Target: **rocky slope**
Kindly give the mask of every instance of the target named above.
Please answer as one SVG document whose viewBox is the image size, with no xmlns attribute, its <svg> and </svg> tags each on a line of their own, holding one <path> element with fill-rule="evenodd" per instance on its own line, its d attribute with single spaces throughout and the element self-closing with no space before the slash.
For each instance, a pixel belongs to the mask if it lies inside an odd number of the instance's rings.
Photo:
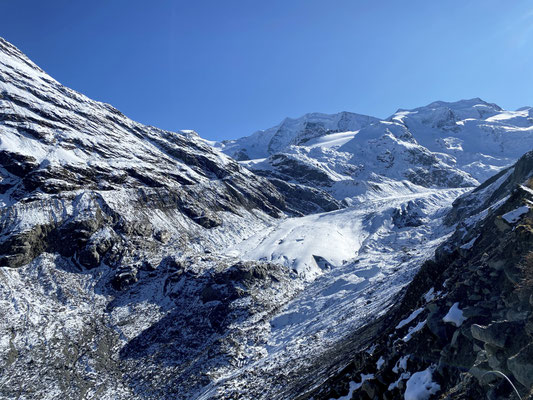
<svg viewBox="0 0 533 400">
<path fill-rule="evenodd" d="M 453 219 L 473 195 L 481 196 L 482 201 L 474 204 L 454 233 L 437 251 L 435 260 L 426 262 L 402 295 L 402 301 L 377 323 L 381 332 L 360 345 L 350 364 L 342 371 L 334 376 L 312 395 L 316 399 L 338 398 L 349 393 L 345 398 L 370 399 L 418 399 L 422 398 L 459 399 L 484 398 L 494 399 L 533 398 L 533 360 L 531 350 L 533 343 L 532 319 L 533 311 L 532 261 L 533 203 L 533 153 L 527 153 L 511 168 L 476 191 L 459 198 L 449 216 Z"/>
<path fill-rule="evenodd" d="M 121 233 L 151 237 L 158 242 L 182 242 L 183 251 L 187 246 L 187 232 L 212 237 L 196 246 L 209 248 L 217 245 L 215 236 L 210 233 L 210 229 L 225 229 L 223 214 L 237 215 L 257 210 L 257 218 L 280 216 L 286 207 L 282 196 L 267 182 L 251 174 L 231 159 L 213 150 L 191 132 L 179 133 L 167 132 L 133 122 L 108 105 L 95 102 L 55 82 L 11 45 L 2 40 L 0 50 L 0 117 L 2 133 L 0 140 L 2 232 L 10 234 L 0 244 L 3 255 L 1 265 L 16 267 L 28 262 L 43 251 L 66 251 L 75 250 L 77 241 L 86 241 L 97 231 L 109 225 Z M 94 253 L 99 243 L 91 243 L 92 248 L 74 258 L 87 267 L 98 265 L 101 254 Z M 59 238 L 61 242 L 61 249 L 52 248 Z"/>
<path fill-rule="evenodd" d="M 298 280 L 283 266 L 257 262 L 245 263 L 224 256 L 225 248 L 271 224 L 287 210 L 284 199 L 274 187 L 201 141 L 193 132 L 172 133 L 133 122 L 109 105 L 95 102 L 57 83 L 10 44 L 0 39 L 0 296 L 1 300 L 0 398 L 90 398 L 187 397 L 223 369 L 243 358 L 258 357 L 251 338 L 264 317 L 287 301 L 299 287 Z M 181 350 L 168 354 L 172 342 Z M 243 342 L 242 349 L 231 344 L 235 341 Z"/>
</svg>

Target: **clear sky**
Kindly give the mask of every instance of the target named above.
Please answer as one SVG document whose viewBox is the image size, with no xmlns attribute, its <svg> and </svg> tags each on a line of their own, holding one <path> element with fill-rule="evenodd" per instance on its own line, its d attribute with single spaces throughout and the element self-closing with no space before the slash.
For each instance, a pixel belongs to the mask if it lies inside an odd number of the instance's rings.
<svg viewBox="0 0 533 400">
<path fill-rule="evenodd" d="M 2 16 L 0 35 L 18 47 L 58 81 L 95 99 L 110 103 L 135 120 L 170 130 L 193 129 L 208 139 L 236 138 L 275 125 L 287 116 L 297 117 L 305 113 L 350 111 L 382 117 L 388 116 L 399 108 L 413 108 L 435 101 L 479 97 L 509 109 L 533 104 L 533 2 L 529 0 L 302 0 L 196 0 L 180 1 L 96 0 L 86 1 L 56 0 L 5 0 L 0 3 Z"/>
</svg>

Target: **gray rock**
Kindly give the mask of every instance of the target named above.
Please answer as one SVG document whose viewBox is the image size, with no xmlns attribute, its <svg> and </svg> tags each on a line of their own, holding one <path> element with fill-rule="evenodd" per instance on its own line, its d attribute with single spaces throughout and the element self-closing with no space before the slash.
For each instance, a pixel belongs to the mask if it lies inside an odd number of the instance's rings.
<svg viewBox="0 0 533 400">
<path fill-rule="evenodd" d="M 508 359 L 507 364 L 508 369 L 512 372 L 514 376 L 524 387 L 529 388 L 533 388 L 533 343 L 530 343 L 516 354 Z"/>
<path fill-rule="evenodd" d="M 88 246 L 80 252 L 78 256 L 78 260 L 80 264 L 87 268 L 94 268 L 98 266 L 100 262 L 100 256 L 95 246 Z"/>
<path fill-rule="evenodd" d="M 159 230 L 154 235 L 157 240 L 164 244 L 168 243 L 171 237 L 171 233 L 165 230 Z"/>
<path fill-rule="evenodd" d="M 471 333 L 474 338 L 490 345 L 501 348 L 505 348 L 509 341 L 513 340 L 515 336 L 522 328 L 523 324 L 515 322 L 505 321 L 493 322 L 487 326 L 483 326 L 475 324 L 471 325 Z"/>
</svg>

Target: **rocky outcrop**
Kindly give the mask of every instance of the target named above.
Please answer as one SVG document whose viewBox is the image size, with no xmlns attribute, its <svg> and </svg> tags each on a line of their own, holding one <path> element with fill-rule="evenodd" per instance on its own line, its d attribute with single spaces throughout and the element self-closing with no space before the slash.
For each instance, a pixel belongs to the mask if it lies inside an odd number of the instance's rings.
<svg viewBox="0 0 533 400">
<path fill-rule="evenodd" d="M 518 185 L 528 181 L 533 175 L 533 152 L 530 151 L 522 156 L 513 166 L 503 170 L 486 181 L 471 192 L 460 197 L 454 202 L 452 211 L 447 216 L 446 221 L 449 225 L 460 222 L 469 216 L 477 214 L 495 204 L 506 196 Z"/>
<path fill-rule="evenodd" d="M 296 184 L 275 178 L 270 178 L 270 182 L 284 195 L 288 207 L 298 214 L 305 215 L 320 212 L 325 212 L 337 210 L 345 206 L 343 203 L 338 201 L 329 194 L 323 190 L 300 184 Z"/>
</svg>

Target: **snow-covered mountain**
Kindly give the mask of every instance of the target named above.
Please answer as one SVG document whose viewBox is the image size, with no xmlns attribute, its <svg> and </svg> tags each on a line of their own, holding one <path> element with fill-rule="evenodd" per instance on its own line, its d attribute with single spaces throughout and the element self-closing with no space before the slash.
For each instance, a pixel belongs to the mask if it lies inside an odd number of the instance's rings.
<svg viewBox="0 0 533 400">
<path fill-rule="evenodd" d="M 337 132 L 356 131 L 378 120 L 372 117 L 348 112 L 342 112 L 337 114 L 310 113 L 296 119 L 287 118 L 274 127 L 256 132 L 249 137 L 217 143 L 217 147 L 223 148 L 224 152 L 238 160 L 245 160 L 263 158 L 281 151 L 291 145 L 302 145 L 313 139 L 329 134 Z"/>
<path fill-rule="evenodd" d="M 427 313 L 410 309 L 408 295 L 438 248 L 438 265 L 460 266 L 461 257 L 448 255 L 469 251 L 482 231 L 481 221 L 510 212 L 510 220 L 524 217 L 530 189 L 525 181 L 533 175 L 529 156 L 512 165 L 531 143 L 533 131 L 529 107 L 512 113 L 477 99 L 451 103 L 438 102 L 418 109 L 398 112 L 385 121 L 352 113 L 306 115 L 241 139 L 210 145 L 193 131 L 169 132 L 134 122 L 109 105 L 97 102 L 59 84 L 8 42 L 0 39 L 0 340 L 0 398 L 195 399 L 253 399 L 338 398 L 346 393 L 371 393 L 371 369 L 361 369 L 368 364 L 391 371 L 398 355 L 385 353 L 385 321 L 396 321 L 403 312 L 416 313 L 404 326 Z M 379 381 L 397 383 L 390 393 L 401 396 L 404 378 L 386 375 Z M 528 232 L 500 225 L 508 237 Z M 373 341 L 384 360 L 374 360 Z M 481 238 L 487 247 L 498 235 Z M 512 253 L 528 251 L 522 243 Z M 446 389 L 458 381 L 448 376 Z M 404 356 L 401 344 L 393 350 Z M 518 371 L 516 379 L 528 383 Z M 472 273 L 477 258 L 468 265 Z M 518 185 L 522 197 L 513 194 Z"/>
<path fill-rule="evenodd" d="M 285 200 L 272 185 L 208 145 L 191 132 L 168 132 L 134 122 L 110 106 L 94 101 L 57 83 L 7 41 L 0 40 L 0 337 L 0 398 L 81 398 L 85 395 L 106 399 L 145 398 L 150 391 L 140 386 L 162 380 L 155 397 L 190 398 L 190 394 L 206 385 L 207 376 L 226 366 L 240 353 L 229 342 L 243 339 L 257 328 L 251 320 L 280 307 L 301 285 L 293 273 L 283 266 L 259 262 L 241 263 L 225 254 L 228 247 L 268 226 L 283 215 Z M 150 338 L 153 346 L 167 336 L 158 359 L 156 350 L 143 353 L 144 337 Z M 166 357 L 163 349 L 175 340 L 175 352 Z M 251 289 L 258 285 L 262 291 L 251 296 Z M 247 351 L 246 357 L 254 358 L 255 351 Z M 165 385 L 166 375 L 176 377 Z M 147 357 L 158 361 L 146 363 Z"/>
<path fill-rule="evenodd" d="M 314 125 L 309 122 L 315 114 L 306 115 L 299 119 L 286 121 L 275 127 L 238 140 L 217 144 L 228 155 L 248 154 L 252 157 L 241 157 L 242 163 L 259 174 L 271 178 L 324 190 L 338 200 L 359 200 L 392 192 L 405 194 L 423 191 L 427 188 L 438 188 L 475 186 L 504 168 L 509 166 L 528 149 L 533 147 L 533 123 L 531 107 L 515 111 L 506 111 L 494 104 L 487 103 L 480 99 L 470 99 L 451 103 L 435 102 L 427 106 L 411 110 L 399 110 L 387 120 L 365 119 L 367 123 L 343 132 L 339 126 L 334 129 L 327 130 L 320 124 Z M 294 140 L 302 131 L 304 125 L 309 139 L 305 141 Z M 283 146 L 274 147 L 270 145 L 274 131 Z M 324 120 L 339 120 L 339 114 L 329 116 L 319 115 Z"/>
<path fill-rule="evenodd" d="M 397 122 L 407 127 L 419 143 L 435 153 L 444 153 L 452 157 L 452 161 L 455 166 L 468 173 L 481 182 L 487 179 L 503 168 L 512 165 L 522 154 L 533 146 L 533 114 L 532 109 L 528 107 L 515 111 L 507 111 L 494 104 L 476 98 L 469 100 L 464 100 L 452 103 L 440 102 L 435 102 L 427 106 L 409 110 L 400 110 L 390 117 L 390 121 Z"/>
</svg>

